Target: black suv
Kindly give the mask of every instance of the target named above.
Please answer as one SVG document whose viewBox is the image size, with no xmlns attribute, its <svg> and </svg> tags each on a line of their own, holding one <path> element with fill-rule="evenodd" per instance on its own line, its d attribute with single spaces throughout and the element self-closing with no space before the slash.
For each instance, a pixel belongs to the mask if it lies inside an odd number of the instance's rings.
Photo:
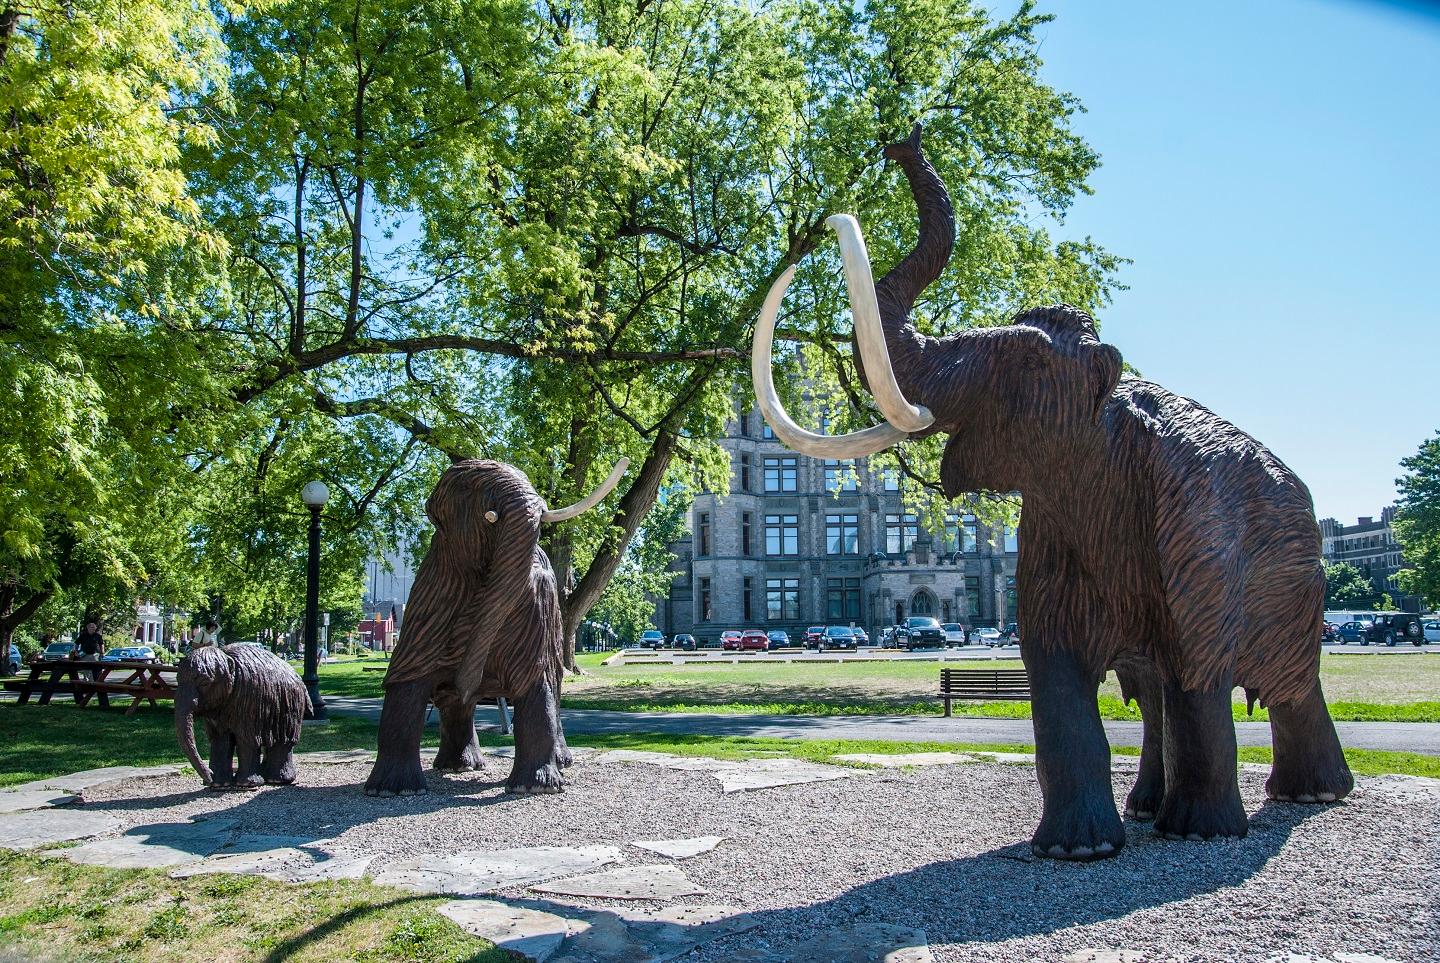
<svg viewBox="0 0 1440 963">
<path fill-rule="evenodd" d="M 902 647 L 908 650 L 924 647 L 944 647 L 945 643 L 944 632 L 937 620 L 931 617 L 909 617 L 896 631 L 897 647 Z"/>
<path fill-rule="evenodd" d="M 1392 647 L 1401 641 L 1406 641 L 1416 646 L 1422 646 L 1425 642 L 1421 615 L 1409 613 L 1386 613 L 1376 615 L 1366 631 L 1368 636 L 1363 643 L 1385 644 Z"/>
</svg>

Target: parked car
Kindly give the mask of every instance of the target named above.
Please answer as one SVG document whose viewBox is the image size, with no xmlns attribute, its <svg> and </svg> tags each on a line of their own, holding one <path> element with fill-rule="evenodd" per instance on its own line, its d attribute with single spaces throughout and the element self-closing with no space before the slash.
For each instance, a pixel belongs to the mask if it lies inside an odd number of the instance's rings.
<svg viewBox="0 0 1440 963">
<path fill-rule="evenodd" d="M 21 657 L 19 648 L 12 642 L 9 647 L 8 659 L 5 666 L 7 675 L 18 675 L 20 670 L 21 662 Z"/>
<path fill-rule="evenodd" d="M 744 630 L 741 635 L 739 647 L 741 651 L 767 651 L 769 647 L 769 639 L 764 631 L 756 629 Z"/>
<path fill-rule="evenodd" d="M 643 648 L 649 648 L 657 650 L 661 649 L 665 647 L 665 637 L 663 633 L 657 630 L 646 630 L 641 633 L 638 641 L 638 645 Z"/>
<path fill-rule="evenodd" d="M 1426 622 L 1423 627 L 1424 638 L 1426 642 L 1440 642 L 1440 620 L 1432 620 Z"/>
<path fill-rule="evenodd" d="M 1368 641 L 1375 644 L 1382 644 L 1393 647 L 1400 641 L 1405 641 L 1417 646 L 1424 645 L 1424 636 L 1421 616 L 1414 613 L 1385 613 L 1377 615 L 1367 631 Z"/>
<path fill-rule="evenodd" d="M 1322 624 L 1322 631 L 1321 640 L 1322 644 L 1330 644 L 1340 641 L 1339 624 L 1327 621 Z"/>
<path fill-rule="evenodd" d="M 1343 623 L 1338 627 L 1339 643 L 1344 645 L 1354 642 L 1364 645 L 1369 645 L 1368 628 L 1371 623 L 1367 621 L 1356 620 Z"/>
<path fill-rule="evenodd" d="M 966 642 L 966 632 L 964 626 L 958 623 L 943 623 L 941 627 L 944 635 L 946 645 L 964 645 Z"/>
<path fill-rule="evenodd" d="M 870 645 L 870 640 L 868 633 L 862 627 L 854 626 L 852 629 L 858 645 Z"/>
<path fill-rule="evenodd" d="M 56 660 L 69 658 L 76 648 L 76 643 L 70 642 L 57 641 L 52 643 L 46 647 L 41 657 L 46 660 Z"/>
<path fill-rule="evenodd" d="M 808 648 L 815 648 L 823 635 L 825 630 L 825 625 L 809 626 L 806 630 L 804 638 L 804 645 Z"/>
<path fill-rule="evenodd" d="M 673 640 L 673 647 L 678 650 L 685 651 L 696 651 L 698 643 L 694 636 L 687 633 L 676 634 Z"/>
<path fill-rule="evenodd" d="M 739 650 L 742 633 L 738 630 L 726 630 L 721 633 L 721 646 L 722 650 Z"/>
<path fill-rule="evenodd" d="M 1018 626 L 1018 622 L 1009 622 L 1001 630 L 1001 637 L 1005 644 L 1018 644 L 1020 640 L 1020 636 Z"/>
<path fill-rule="evenodd" d="M 821 652 L 837 649 L 843 650 L 848 649 L 854 651 L 857 647 L 857 640 L 853 630 L 847 626 L 828 626 L 817 643 L 817 649 Z"/>
<path fill-rule="evenodd" d="M 881 648 L 898 648 L 900 643 L 899 626 L 885 626 L 881 632 Z"/>
<path fill-rule="evenodd" d="M 908 650 L 919 648 L 944 647 L 944 634 L 939 622 L 931 616 L 909 617 L 895 630 L 900 646 Z"/>
<path fill-rule="evenodd" d="M 102 657 L 101 661 L 108 662 L 130 661 L 153 662 L 156 658 L 153 649 L 147 646 L 128 646 L 109 649 Z"/>
<path fill-rule="evenodd" d="M 787 632 L 783 630 L 773 630 L 767 633 L 767 637 L 769 641 L 769 648 L 772 650 L 790 647 L 791 643 L 790 638 Z"/>
<path fill-rule="evenodd" d="M 995 646 L 1003 644 L 1000 631 L 992 627 L 983 627 L 972 632 L 972 640 L 978 644 L 982 644 Z"/>
</svg>

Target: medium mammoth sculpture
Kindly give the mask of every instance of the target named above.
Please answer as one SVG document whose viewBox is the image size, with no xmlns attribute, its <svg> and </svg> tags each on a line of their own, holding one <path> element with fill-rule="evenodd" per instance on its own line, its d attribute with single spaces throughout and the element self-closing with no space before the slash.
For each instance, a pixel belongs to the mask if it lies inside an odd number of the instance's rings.
<svg viewBox="0 0 1440 963">
<path fill-rule="evenodd" d="M 263 784 L 291 784 L 296 777 L 293 749 L 298 742 L 309 701 L 305 686 L 288 663 L 268 651 L 252 644 L 198 647 L 179 663 L 175 701 L 175 727 L 181 747 L 203 781 L 213 789 L 233 788 L 253 789 Z M 202 720 L 210 746 L 210 765 L 203 763 L 196 749 L 193 721 L 196 716 Z"/>
<path fill-rule="evenodd" d="M 474 726 L 475 706 L 481 698 L 507 697 L 514 706 L 515 761 L 506 790 L 521 793 L 559 792 L 563 785 L 560 770 L 571 762 L 558 715 L 562 651 L 562 627 L 555 576 L 539 543 L 540 524 L 570 519 L 593 507 L 614 488 L 629 464 L 623 457 L 596 491 L 569 508 L 549 511 L 524 474 L 510 465 L 488 460 L 464 460 L 446 470 L 425 506 L 436 533 L 416 576 L 401 638 L 385 676 L 378 757 L 364 790 L 371 795 L 419 794 L 427 791 L 419 750 L 429 702 L 433 700 L 440 713 L 440 746 L 433 768 L 443 771 L 471 770 L 483 765 Z"/>
<path fill-rule="evenodd" d="M 874 453 L 908 437 L 942 431 L 949 435 L 939 473 L 947 497 L 979 489 L 1022 494 L 1017 584 L 1023 660 L 1029 672 L 1043 814 L 1031 842 L 1038 856 L 1086 860 L 1115 854 L 1126 840 L 1111 788 L 1109 748 L 1097 709 L 1097 686 L 1111 667 L 1141 707 L 1145 727 L 1139 777 L 1126 809 L 1167 837 L 1194 839 L 1246 835 L 1247 821 L 1238 788 L 1231 691 L 1237 685 L 1269 709 L 1275 755 L 1266 791 L 1280 801 L 1329 802 L 1345 796 L 1354 785 L 1321 692 L 1318 663 L 1324 587 L 1319 534 L 1307 487 L 1260 443 L 1203 407 L 1147 381 L 1123 377 L 1120 352 L 1099 340 L 1092 318 L 1066 305 L 1026 310 L 1008 325 L 935 338 L 920 334 L 907 318 L 916 298 L 945 268 L 954 242 L 955 220 L 945 187 L 922 153 L 919 129 L 883 153 L 902 167 L 918 207 L 919 231 L 915 249 L 874 283 L 857 222 L 846 214 L 833 217 L 849 287 L 860 367 L 886 424 L 841 436 L 817 435 L 797 426 L 785 412 L 771 380 L 771 349 L 776 313 L 794 268 L 778 278 L 763 307 L 755 335 L 751 369 L 759 404 L 777 436 L 795 450 L 825 458 L 854 458 Z"/>
</svg>

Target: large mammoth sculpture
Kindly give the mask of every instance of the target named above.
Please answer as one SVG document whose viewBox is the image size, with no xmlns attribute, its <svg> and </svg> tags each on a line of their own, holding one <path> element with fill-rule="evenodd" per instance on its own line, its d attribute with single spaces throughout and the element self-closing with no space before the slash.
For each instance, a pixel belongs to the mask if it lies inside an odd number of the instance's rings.
<svg viewBox="0 0 1440 963">
<path fill-rule="evenodd" d="M 440 746 L 433 768 L 443 771 L 471 770 L 482 766 L 474 724 L 475 705 L 482 698 L 505 697 L 514 705 L 515 760 L 506 788 L 517 793 L 557 793 L 564 785 L 560 770 L 571 762 L 559 718 L 558 705 L 562 659 L 562 628 L 555 577 L 548 559 L 538 543 L 541 524 L 569 519 L 593 507 L 614 488 L 629 464 L 623 457 L 597 491 L 565 509 L 549 510 L 523 473 L 508 464 L 488 460 L 464 460 L 446 470 L 425 506 L 435 529 L 430 548 L 417 573 L 400 641 L 385 676 L 378 757 L 364 790 L 371 795 L 419 794 L 427 790 L 419 751 L 428 705 L 432 699 L 440 714 Z"/>
<path fill-rule="evenodd" d="M 175 727 L 182 749 L 205 784 L 216 789 L 230 788 L 253 789 L 263 784 L 292 784 L 297 776 L 292 752 L 300 737 L 302 721 L 310 705 L 305 686 L 288 662 L 255 645 L 235 644 L 225 646 L 205 646 L 194 649 L 178 666 L 175 700 Z M 211 748 L 208 767 L 196 750 L 193 721 L 196 716 L 202 719 Z"/>
<path fill-rule="evenodd" d="M 1140 773 L 1126 810 L 1169 838 L 1244 836 L 1248 825 L 1238 788 L 1231 691 L 1237 684 L 1269 709 L 1275 753 L 1266 791 L 1280 801 L 1329 802 L 1345 796 L 1354 784 L 1322 696 L 1317 670 L 1324 586 L 1318 529 L 1306 486 L 1260 443 L 1198 404 L 1141 379 L 1123 378 L 1120 352 L 1100 341 L 1092 318 L 1069 305 L 1026 310 L 1005 327 L 970 330 L 941 339 L 921 335 L 907 318 L 914 300 L 945 268 L 954 242 L 955 219 L 946 189 L 922 153 L 918 129 L 883 153 L 902 167 L 918 207 L 917 247 L 875 283 L 858 226 L 849 215 L 833 216 L 849 288 L 861 369 L 886 424 L 837 437 L 812 434 L 789 419 L 771 383 L 771 350 L 776 314 L 794 268 L 777 280 L 762 309 L 751 357 L 757 401 L 777 436 L 796 451 L 828 458 L 865 457 L 911 436 L 947 432 L 940 479 L 948 497 L 981 489 L 1023 495 L 1017 582 L 1023 658 L 1031 679 L 1038 777 L 1045 805 L 1031 844 L 1039 856 L 1086 860 L 1115 854 L 1126 840 L 1111 790 L 1109 749 L 1097 708 L 1097 686 L 1111 666 L 1142 709 L 1145 727 Z"/>
</svg>

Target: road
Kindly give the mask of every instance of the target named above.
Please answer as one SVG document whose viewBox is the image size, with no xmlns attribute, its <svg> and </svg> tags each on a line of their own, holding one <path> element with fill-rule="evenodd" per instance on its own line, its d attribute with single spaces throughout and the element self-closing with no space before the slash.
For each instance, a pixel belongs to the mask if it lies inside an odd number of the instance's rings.
<svg viewBox="0 0 1440 963">
<path fill-rule="evenodd" d="M 654 733 L 859 740 L 1034 744 L 1030 720 L 927 716 L 803 716 L 706 713 L 624 712 L 566 709 L 560 713 L 567 734 Z M 1344 747 L 1413 752 L 1440 756 L 1440 723 L 1337 722 L 1336 727 Z M 327 697 L 327 705 L 332 712 L 358 715 L 378 721 L 381 700 L 377 698 Z M 1105 730 L 1113 746 L 1140 746 L 1143 725 L 1137 722 L 1105 721 Z M 1237 743 L 1246 746 L 1270 746 L 1269 723 L 1236 722 Z M 488 729 L 496 724 L 495 708 L 477 709 L 477 724 Z"/>
</svg>

